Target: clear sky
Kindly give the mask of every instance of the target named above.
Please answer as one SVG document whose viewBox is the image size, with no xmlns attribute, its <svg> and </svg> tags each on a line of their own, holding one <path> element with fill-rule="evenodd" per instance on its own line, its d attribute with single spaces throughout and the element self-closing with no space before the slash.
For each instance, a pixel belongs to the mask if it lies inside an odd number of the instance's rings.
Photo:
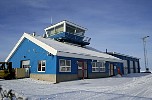
<svg viewBox="0 0 152 100">
<path fill-rule="evenodd" d="M 152 40 L 152 0 L 0 0 L 0 61 L 4 61 L 17 42 L 24 32 L 32 33 L 35 32 L 41 36 L 44 32 L 44 28 L 51 25 L 51 17 L 54 24 L 63 20 L 68 20 L 82 26 L 87 28 L 86 35 L 87 36 L 92 38 L 90 46 L 91 46 L 97 49 L 105 52 L 106 48 L 110 52 L 116 52 L 140 58 L 140 63 L 143 71 L 144 69 L 144 58 L 142 37 L 149 35 L 150 37 L 145 40 L 147 40 L 147 44 L 148 64 L 151 70 L 152 68 L 152 44 L 151 46 Z"/>
</svg>

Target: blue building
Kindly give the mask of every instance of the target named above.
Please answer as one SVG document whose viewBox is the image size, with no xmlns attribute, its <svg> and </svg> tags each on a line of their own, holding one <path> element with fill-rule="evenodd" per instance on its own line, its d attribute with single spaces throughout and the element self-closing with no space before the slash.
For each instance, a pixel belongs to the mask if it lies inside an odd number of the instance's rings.
<svg viewBox="0 0 152 100">
<path fill-rule="evenodd" d="M 124 61 L 123 66 L 124 66 L 123 69 L 124 67 L 123 71 L 124 69 L 123 74 L 134 73 L 140 73 L 140 64 L 139 60 L 140 58 L 135 57 L 131 56 L 118 53 L 114 52 L 106 52 L 106 53 L 121 59 Z"/>
<path fill-rule="evenodd" d="M 86 28 L 80 26 L 68 21 L 64 20 L 45 29 L 46 33 L 42 36 L 36 35 L 35 33 L 31 34 L 25 33 L 23 35 L 17 43 L 6 59 L 6 61 L 12 62 L 14 68 L 29 68 L 30 72 L 30 77 L 36 79 L 49 81 L 57 83 L 57 82 L 87 78 L 92 78 L 107 77 L 111 76 L 116 75 L 119 73 L 124 73 L 123 60 L 118 58 L 102 52 L 88 46 L 90 43 L 91 38 L 87 37 L 84 36 L 86 29 Z"/>
</svg>

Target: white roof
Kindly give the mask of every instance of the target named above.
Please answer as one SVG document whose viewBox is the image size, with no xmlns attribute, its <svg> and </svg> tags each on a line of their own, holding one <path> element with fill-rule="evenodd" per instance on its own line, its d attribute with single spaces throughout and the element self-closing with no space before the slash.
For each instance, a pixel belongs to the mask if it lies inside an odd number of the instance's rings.
<svg viewBox="0 0 152 100">
<path fill-rule="evenodd" d="M 44 38 L 41 36 L 34 36 L 30 34 L 26 33 L 24 33 L 20 40 L 18 42 L 9 55 L 6 59 L 5 61 L 8 61 L 9 59 L 14 53 L 20 44 L 24 39 L 25 38 L 29 39 L 31 41 L 44 49 L 53 55 L 63 56 L 68 57 L 80 58 L 85 59 L 100 60 L 116 62 L 122 62 L 122 60 L 113 56 L 109 55 L 105 53 L 103 53 L 89 47 L 85 48 L 77 46 L 71 45 L 65 43 L 59 42 L 50 38 Z"/>
<path fill-rule="evenodd" d="M 135 59 L 141 59 L 136 57 L 135 57 L 123 54 L 115 52 L 106 52 L 110 54 L 114 54 L 127 57 Z"/>
<path fill-rule="evenodd" d="M 53 28 L 62 24 L 66 23 L 73 26 L 77 27 L 84 30 L 86 30 L 88 29 L 78 25 L 66 20 L 64 20 L 60 22 L 50 26 L 46 28 L 45 27 L 45 31 L 49 29 Z"/>
</svg>

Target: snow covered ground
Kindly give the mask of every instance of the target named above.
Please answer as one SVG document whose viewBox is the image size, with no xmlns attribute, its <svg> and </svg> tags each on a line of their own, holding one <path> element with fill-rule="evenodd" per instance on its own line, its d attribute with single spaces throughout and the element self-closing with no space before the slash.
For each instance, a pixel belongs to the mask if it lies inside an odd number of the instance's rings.
<svg viewBox="0 0 152 100">
<path fill-rule="evenodd" d="M 83 100 L 129 100 L 152 100 L 152 74 L 141 73 L 138 73 L 134 74 L 128 74 L 127 76 L 119 77 L 115 76 L 115 77 L 106 78 L 92 79 L 79 80 L 66 82 L 63 82 L 56 84 L 51 83 L 43 81 L 35 80 L 28 78 L 24 79 L 12 80 L 0 80 L 0 86 L 1 84 L 3 89 L 13 89 L 15 92 L 17 96 L 21 96 L 25 98 L 28 98 L 28 100 Z"/>
</svg>

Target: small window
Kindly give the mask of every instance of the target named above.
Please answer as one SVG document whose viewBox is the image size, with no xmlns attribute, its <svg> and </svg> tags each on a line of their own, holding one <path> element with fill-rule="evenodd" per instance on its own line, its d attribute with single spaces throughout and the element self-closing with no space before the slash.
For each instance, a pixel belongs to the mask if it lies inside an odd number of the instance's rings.
<svg viewBox="0 0 152 100">
<path fill-rule="evenodd" d="M 82 69 L 82 62 L 78 62 L 78 69 Z"/>
<path fill-rule="evenodd" d="M 59 61 L 60 68 L 59 71 L 62 72 L 71 72 L 71 60 L 67 60 L 61 59 Z"/>
<path fill-rule="evenodd" d="M 46 62 L 45 60 L 40 60 L 42 61 L 38 61 L 38 72 L 45 72 Z"/>
<path fill-rule="evenodd" d="M 60 60 L 60 66 L 65 66 L 65 60 Z"/>
<path fill-rule="evenodd" d="M 105 72 L 105 67 L 104 62 L 92 62 L 92 72 Z"/>
</svg>

